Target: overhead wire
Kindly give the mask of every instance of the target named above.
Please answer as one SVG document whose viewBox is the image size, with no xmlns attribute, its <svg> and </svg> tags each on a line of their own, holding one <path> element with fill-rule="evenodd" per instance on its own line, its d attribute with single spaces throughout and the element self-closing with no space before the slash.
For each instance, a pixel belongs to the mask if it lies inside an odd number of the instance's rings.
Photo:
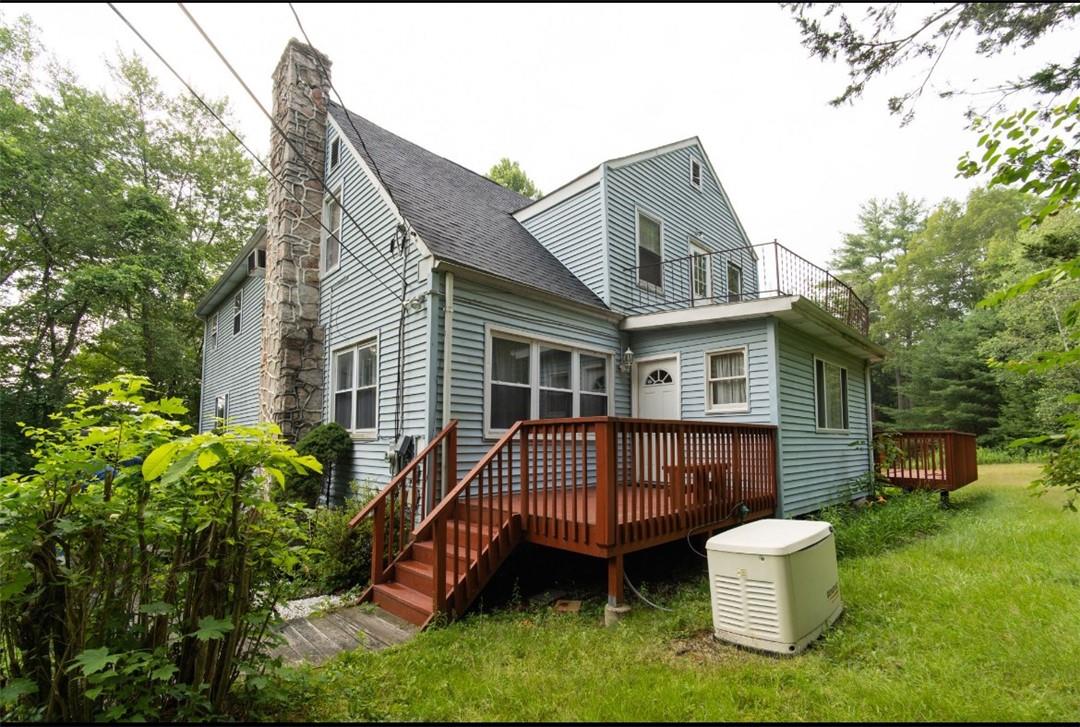
<svg viewBox="0 0 1080 727">
<path fill-rule="evenodd" d="M 405 277 L 397 271 L 393 264 L 385 255 L 379 246 L 367 233 L 341 200 L 325 182 L 325 177 L 322 170 L 318 170 L 285 132 L 222 52 L 182 2 L 176 3 L 188 19 L 241 86 L 270 122 L 274 128 L 290 146 L 309 171 L 319 179 L 327 195 L 332 199 L 387 265 L 391 272 L 405 282 Z M 328 76 L 323 76 L 329 80 Z"/>
</svg>

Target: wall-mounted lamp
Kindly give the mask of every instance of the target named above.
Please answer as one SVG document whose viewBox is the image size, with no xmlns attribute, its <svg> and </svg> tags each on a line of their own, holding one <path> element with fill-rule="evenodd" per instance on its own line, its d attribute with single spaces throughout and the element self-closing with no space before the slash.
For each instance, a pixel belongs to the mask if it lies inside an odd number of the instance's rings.
<svg viewBox="0 0 1080 727">
<path fill-rule="evenodd" d="M 631 374 L 634 356 L 633 352 L 628 346 L 623 353 L 619 365 L 619 369 L 622 374 L 627 375 Z"/>
</svg>

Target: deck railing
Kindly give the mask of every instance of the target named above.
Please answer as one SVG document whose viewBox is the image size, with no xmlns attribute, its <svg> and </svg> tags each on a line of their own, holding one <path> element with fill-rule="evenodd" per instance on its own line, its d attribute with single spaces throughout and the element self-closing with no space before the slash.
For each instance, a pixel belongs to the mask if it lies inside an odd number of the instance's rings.
<svg viewBox="0 0 1080 727">
<path fill-rule="evenodd" d="M 904 430 L 905 431 L 877 433 L 877 437 L 888 437 L 895 446 L 892 457 L 886 462 L 884 454 L 879 454 L 878 463 L 879 470 L 893 484 L 901 487 L 950 491 L 975 481 L 978 477 L 976 455 L 976 438 L 973 434 L 949 430 L 938 431 Z"/>
<path fill-rule="evenodd" d="M 353 528 L 370 516 L 373 521 L 371 565 L 371 584 L 383 582 L 392 565 L 413 541 L 413 530 L 428 514 L 450 487 L 456 475 L 457 439 L 457 421 L 453 420 L 436 435 L 413 460 L 409 463 L 359 512 L 350 520 L 348 527 Z"/>
<path fill-rule="evenodd" d="M 625 268 L 625 285 L 630 292 L 629 313 L 649 313 L 702 305 L 732 303 L 763 298 L 798 295 L 809 299 L 838 320 L 866 335 L 869 327 L 868 307 L 849 286 L 835 276 L 777 242 L 719 250 L 699 255 L 691 255 Z"/>
</svg>

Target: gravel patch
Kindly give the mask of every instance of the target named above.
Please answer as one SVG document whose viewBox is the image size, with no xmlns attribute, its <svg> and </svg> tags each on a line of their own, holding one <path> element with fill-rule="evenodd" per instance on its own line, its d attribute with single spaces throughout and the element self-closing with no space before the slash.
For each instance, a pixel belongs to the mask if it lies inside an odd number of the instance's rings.
<svg viewBox="0 0 1080 727">
<path fill-rule="evenodd" d="M 315 611 L 327 611 L 349 603 L 351 599 L 343 595 L 323 595 L 289 601 L 276 606 L 277 613 L 286 621 L 306 617 Z"/>
</svg>

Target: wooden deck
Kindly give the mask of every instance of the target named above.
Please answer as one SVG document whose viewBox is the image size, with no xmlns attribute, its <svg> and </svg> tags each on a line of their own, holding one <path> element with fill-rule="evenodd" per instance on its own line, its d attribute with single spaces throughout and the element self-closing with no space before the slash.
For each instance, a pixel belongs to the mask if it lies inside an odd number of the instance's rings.
<svg viewBox="0 0 1080 727">
<path fill-rule="evenodd" d="M 976 456 L 976 438 L 973 434 L 949 430 L 938 431 L 906 430 L 901 432 L 879 433 L 877 437 L 889 437 L 896 447 L 895 456 L 888 463 L 879 455 L 878 466 L 879 472 L 888 478 L 891 484 L 908 489 L 925 489 L 947 492 L 957 489 L 976 480 L 978 476 Z"/>
<path fill-rule="evenodd" d="M 452 423 L 353 520 L 353 525 L 370 516 L 374 522 L 372 586 L 364 596 L 414 624 L 424 625 L 439 611 L 460 615 L 515 546 L 523 540 L 608 560 L 609 600 L 615 605 L 623 599 L 622 555 L 685 537 L 692 531 L 706 532 L 774 514 L 776 503 L 775 427 L 597 417 L 517 422 L 462 479 L 448 488 L 444 474 L 456 468 L 456 423 Z"/>
</svg>

